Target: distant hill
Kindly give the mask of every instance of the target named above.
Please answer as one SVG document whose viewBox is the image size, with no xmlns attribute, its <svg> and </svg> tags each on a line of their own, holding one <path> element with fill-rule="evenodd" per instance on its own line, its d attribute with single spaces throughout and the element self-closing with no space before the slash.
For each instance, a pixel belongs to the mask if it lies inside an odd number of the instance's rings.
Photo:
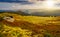
<svg viewBox="0 0 60 37">
<path fill-rule="evenodd" d="M 13 13 L 23 15 L 27 16 L 28 15 L 30 14 L 20 11 L 16 11 L 10 10 L 0 10 L 0 13 Z"/>
<path fill-rule="evenodd" d="M 45 16 L 43 17 L 48 16 L 60 16 L 60 10 L 48 11 L 39 11 L 41 12 L 32 10 L 28 11 L 30 10 L 23 11 L 25 10 L 19 10 L 21 11 L 17 10 L 16 11 L 10 10 L 0 10 L 0 13 L 4 12 L 13 13 L 19 14 L 23 16 Z"/>
</svg>

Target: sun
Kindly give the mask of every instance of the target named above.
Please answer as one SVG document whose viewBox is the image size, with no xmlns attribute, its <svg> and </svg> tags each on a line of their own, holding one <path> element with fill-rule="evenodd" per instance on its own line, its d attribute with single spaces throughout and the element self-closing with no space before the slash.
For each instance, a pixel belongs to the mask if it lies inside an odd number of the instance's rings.
<svg viewBox="0 0 60 37">
<path fill-rule="evenodd" d="M 46 4 L 48 7 L 52 7 L 54 5 L 53 1 L 47 1 Z"/>
<path fill-rule="evenodd" d="M 45 6 L 48 8 L 50 8 L 54 6 L 54 1 L 50 0 L 48 0 L 45 2 Z"/>
</svg>

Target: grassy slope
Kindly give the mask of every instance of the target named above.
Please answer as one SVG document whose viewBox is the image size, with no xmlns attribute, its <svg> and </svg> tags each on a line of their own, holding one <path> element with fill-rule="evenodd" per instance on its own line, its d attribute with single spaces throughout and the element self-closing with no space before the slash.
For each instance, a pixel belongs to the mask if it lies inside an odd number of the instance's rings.
<svg viewBox="0 0 60 37">
<path fill-rule="evenodd" d="M 2 13 L 1 15 L 0 13 L 0 16 L 12 15 L 14 18 L 15 20 L 16 18 L 16 21 L 12 23 L 4 21 L 1 21 L 5 24 L 9 24 L 14 26 L 18 26 L 24 29 L 26 29 L 31 30 L 35 32 L 40 33 L 46 29 L 50 34 L 50 32 L 53 33 L 54 31 L 55 35 L 54 33 L 55 36 L 56 32 L 60 31 L 60 23 L 59 19 L 60 21 L 59 17 L 44 17 L 32 16 L 23 16 L 15 14 L 6 13 Z M 41 31 L 41 29 L 42 29 L 42 30 Z"/>
</svg>

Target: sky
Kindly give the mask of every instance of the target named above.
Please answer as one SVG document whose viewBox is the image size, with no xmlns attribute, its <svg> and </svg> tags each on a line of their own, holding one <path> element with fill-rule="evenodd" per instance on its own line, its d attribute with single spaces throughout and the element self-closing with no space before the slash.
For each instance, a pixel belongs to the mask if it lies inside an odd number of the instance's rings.
<svg viewBox="0 0 60 37">
<path fill-rule="evenodd" d="M 0 0 L 0 10 L 15 10 L 28 9 L 42 9 L 40 10 L 44 9 L 47 10 L 56 9 L 60 9 L 60 1 L 59 3 L 60 0 Z"/>
</svg>

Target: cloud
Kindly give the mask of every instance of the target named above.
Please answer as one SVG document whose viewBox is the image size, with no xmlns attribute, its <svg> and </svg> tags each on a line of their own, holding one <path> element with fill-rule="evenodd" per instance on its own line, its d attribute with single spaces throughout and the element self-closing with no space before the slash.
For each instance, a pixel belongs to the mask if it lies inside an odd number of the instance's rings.
<svg viewBox="0 0 60 37">
<path fill-rule="evenodd" d="M 29 1 L 27 0 L 17 0 L 20 1 Z"/>
<path fill-rule="evenodd" d="M 30 2 L 27 0 L 0 0 L 0 2 L 11 3 L 16 3 L 27 4 L 32 4 L 32 2 Z"/>
<path fill-rule="evenodd" d="M 47 9 L 48 10 L 46 6 L 44 5 L 46 4 L 42 4 L 45 2 L 41 3 L 43 2 L 40 3 L 40 1 L 38 1 L 31 4 L 26 3 L 28 2 L 24 3 L 10 3 L 4 2 L 6 3 L 0 2 L 0 10 L 15 10 L 28 9 Z M 54 8 L 52 9 L 60 9 L 60 6 L 58 7 L 59 6 L 55 7 L 55 4 L 54 7 L 50 8 L 50 9 Z M 27 1 L 29 2 L 30 1 L 26 0 Z M 20 0 L 20 1 L 21 1 L 22 0 Z M 30 2 L 30 3 L 31 3 L 32 2 Z"/>
<path fill-rule="evenodd" d="M 37 9 L 42 8 L 40 6 L 42 5 L 34 4 L 26 4 L 14 3 L 0 3 L 0 11 L 1 9 L 4 10 L 14 10 L 25 9 Z"/>
</svg>

